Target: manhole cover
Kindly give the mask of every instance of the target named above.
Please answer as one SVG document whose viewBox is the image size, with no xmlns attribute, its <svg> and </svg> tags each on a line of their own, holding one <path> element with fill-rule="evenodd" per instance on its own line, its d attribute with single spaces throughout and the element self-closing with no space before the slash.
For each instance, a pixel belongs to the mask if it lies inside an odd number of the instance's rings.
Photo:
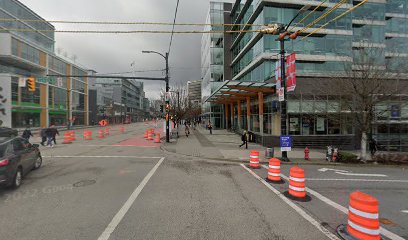
<svg viewBox="0 0 408 240">
<path fill-rule="evenodd" d="M 82 187 L 94 184 L 96 183 L 96 180 L 83 180 L 81 181 L 80 181 L 76 183 L 73 184 L 74 187 Z"/>
</svg>

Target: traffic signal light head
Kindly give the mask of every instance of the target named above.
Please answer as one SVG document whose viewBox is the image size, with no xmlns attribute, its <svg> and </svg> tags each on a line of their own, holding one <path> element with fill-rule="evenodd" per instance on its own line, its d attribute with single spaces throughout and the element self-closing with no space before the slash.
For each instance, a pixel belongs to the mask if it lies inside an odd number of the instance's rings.
<svg viewBox="0 0 408 240">
<path fill-rule="evenodd" d="M 31 92 L 35 92 L 36 90 L 36 86 L 35 79 L 34 77 L 31 77 L 27 78 L 27 84 L 28 90 Z"/>
</svg>

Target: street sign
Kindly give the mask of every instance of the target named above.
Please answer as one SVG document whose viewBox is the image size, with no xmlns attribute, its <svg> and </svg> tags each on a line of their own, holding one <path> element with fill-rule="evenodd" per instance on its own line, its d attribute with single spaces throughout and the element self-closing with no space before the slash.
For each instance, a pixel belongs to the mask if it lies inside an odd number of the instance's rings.
<svg viewBox="0 0 408 240">
<path fill-rule="evenodd" d="M 27 78 L 19 78 L 18 83 L 18 87 L 26 87 L 26 84 Z"/>
<path fill-rule="evenodd" d="M 169 102 L 170 100 L 170 93 L 168 92 L 166 93 L 165 94 L 165 102 Z"/>
<path fill-rule="evenodd" d="M 291 136 L 282 136 L 281 135 L 280 140 L 281 151 L 291 151 L 292 145 L 292 140 Z"/>
<path fill-rule="evenodd" d="M 108 122 L 106 120 L 102 120 L 98 123 L 102 126 L 107 126 L 108 124 Z"/>
<path fill-rule="evenodd" d="M 59 87 L 63 87 L 63 79 L 60 77 L 58 77 L 57 80 L 57 86 Z"/>
<path fill-rule="evenodd" d="M 278 91 L 279 100 L 280 102 L 284 101 L 284 88 L 279 88 Z"/>
</svg>

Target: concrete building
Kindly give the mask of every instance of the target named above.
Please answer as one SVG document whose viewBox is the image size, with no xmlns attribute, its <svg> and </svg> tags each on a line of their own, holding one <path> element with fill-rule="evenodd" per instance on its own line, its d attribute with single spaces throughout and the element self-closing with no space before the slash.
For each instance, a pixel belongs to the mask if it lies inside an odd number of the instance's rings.
<svg viewBox="0 0 408 240">
<path fill-rule="evenodd" d="M 76 119 L 70 124 L 79 125 L 87 125 L 89 121 L 88 82 L 86 69 L 56 55 L 54 51 L 54 26 L 46 21 L 17 0 L 1 0 L 0 5 L 0 18 L 15 19 L 15 21 L 1 21 L 0 26 L 3 30 L 0 34 L 0 78 L 1 86 L 0 93 L 1 97 L 0 120 L 3 126 L 18 128 L 31 127 L 45 127 L 51 125 L 66 125 L 72 119 Z M 36 92 L 29 92 L 28 88 L 19 83 L 19 79 L 23 79 L 29 77 L 36 77 Z M 82 78 L 65 78 L 46 77 L 47 74 L 76 75 L 86 76 Z M 9 29 L 36 30 L 34 29 L 51 30 L 48 32 L 22 31 L 6 30 Z M 39 20 L 38 22 L 25 22 L 24 19 Z"/>
<path fill-rule="evenodd" d="M 201 85 L 202 81 L 201 80 L 198 80 L 194 81 L 188 81 L 187 84 L 187 89 L 188 99 L 190 103 L 191 104 L 199 106 L 201 105 Z"/>
<path fill-rule="evenodd" d="M 316 94 L 316 87 L 343 72 L 346 66 L 354 67 L 360 64 L 359 49 L 368 49 L 377 53 L 376 58 L 379 66 L 392 72 L 402 62 L 407 61 L 407 17 L 408 9 L 406 0 L 379 0 L 367 3 L 353 12 L 328 25 L 316 35 L 312 35 L 303 41 L 297 40 L 286 43 L 286 54 L 297 53 L 296 68 L 297 82 L 296 91 L 287 95 L 288 101 L 288 133 L 292 135 L 295 147 L 315 146 L 322 147 L 331 143 L 343 148 L 359 148 L 358 131 L 354 124 L 352 115 L 342 102 L 347 101 L 348 96 Z M 280 47 L 275 35 L 265 35 L 259 32 L 242 32 L 230 34 L 224 34 L 215 38 L 209 34 L 204 34 L 202 44 L 202 62 L 203 72 L 207 73 L 206 68 L 213 69 L 212 60 L 223 59 L 223 72 L 213 76 L 222 76 L 216 80 L 204 74 L 203 85 L 203 110 L 219 119 L 220 127 L 251 130 L 256 136 L 256 140 L 266 145 L 279 146 L 280 124 L 279 104 L 275 90 L 275 66 L 279 56 Z M 216 14 L 215 6 L 223 6 L 223 20 L 216 19 L 213 23 L 218 22 L 261 25 L 270 24 L 287 24 L 306 4 L 312 6 L 296 19 L 300 20 L 322 1 L 236 0 L 232 8 L 222 3 L 211 3 L 209 16 Z M 408 109 L 403 106 L 404 96 L 395 96 L 394 100 L 381 108 L 388 109 L 395 105 L 400 109 L 397 119 L 389 114 L 373 121 L 373 135 L 386 150 L 408 151 Z M 335 5 L 338 1 L 323 3 L 324 8 L 311 14 L 304 22 L 297 25 L 292 31 L 299 30 L 315 20 L 326 11 Z M 344 12 L 360 2 L 351 0 L 334 11 L 330 16 L 334 17 Z M 231 30 L 256 30 L 261 26 L 235 26 Z M 305 32 L 311 32 L 326 23 L 328 19 L 317 23 Z M 215 82 L 216 84 L 208 84 L 208 79 Z M 218 58 L 212 56 L 221 56 L 220 51 L 224 57 Z M 208 106 L 217 106 L 213 110 Z M 230 57 L 225 52 L 230 52 Z"/>
<path fill-rule="evenodd" d="M 145 94 L 143 88 L 143 83 L 129 80 L 111 79 L 96 79 L 99 111 L 99 118 L 108 118 L 112 122 L 118 123 L 121 122 L 131 122 L 140 121 L 143 117 L 145 113 Z"/>
</svg>

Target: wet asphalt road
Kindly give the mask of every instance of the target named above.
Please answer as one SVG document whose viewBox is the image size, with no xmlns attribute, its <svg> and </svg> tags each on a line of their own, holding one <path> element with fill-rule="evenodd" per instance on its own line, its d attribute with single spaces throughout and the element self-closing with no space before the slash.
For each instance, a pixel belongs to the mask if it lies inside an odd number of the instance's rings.
<svg viewBox="0 0 408 240">
<path fill-rule="evenodd" d="M 0 239 L 103 239 L 174 239 L 330 239 L 241 166 L 233 163 L 209 161 L 197 158 L 183 157 L 161 151 L 159 147 L 148 144 L 141 138 L 146 125 L 136 124 L 128 127 L 125 134 L 120 134 L 113 128 L 112 135 L 104 139 L 95 139 L 91 141 L 78 140 L 70 145 L 59 145 L 51 149 L 47 148 L 43 150 L 44 159 L 42 168 L 28 174 L 19 190 L 0 189 Z M 326 204 L 315 200 L 304 206 L 298 203 L 304 211 L 332 232 L 331 223 L 336 224 L 344 221 L 344 214 L 335 213 L 331 214 L 320 213 L 314 209 L 331 209 Z M 261 176 L 267 170 L 261 169 L 254 171 Z"/>
</svg>

